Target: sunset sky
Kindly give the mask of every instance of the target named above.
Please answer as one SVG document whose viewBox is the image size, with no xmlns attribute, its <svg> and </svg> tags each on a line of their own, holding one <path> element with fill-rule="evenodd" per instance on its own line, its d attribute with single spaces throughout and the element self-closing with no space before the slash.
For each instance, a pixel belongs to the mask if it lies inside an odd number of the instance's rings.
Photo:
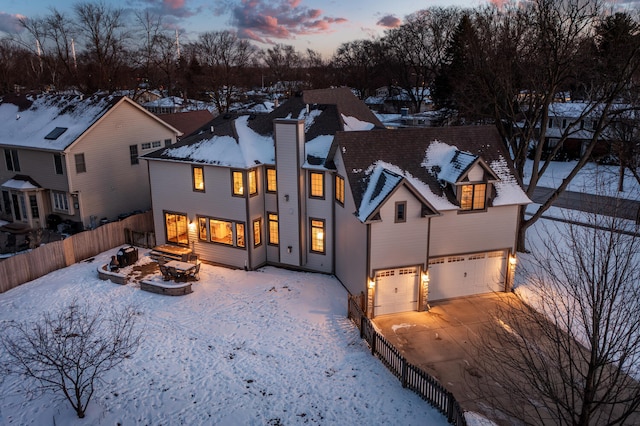
<svg viewBox="0 0 640 426">
<path fill-rule="evenodd" d="M 147 9 L 163 16 L 164 23 L 171 29 L 178 29 L 184 42 L 196 40 L 198 33 L 228 29 L 237 31 L 240 36 L 253 40 L 258 47 L 267 48 L 277 43 L 294 45 L 298 51 L 304 51 L 308 48 L 319 51 L 327 60 L 341 43 L 359 39 L 369 39 L 383 34 L 385 29 L 400 25 L 408 14 L 428 7 L 454 5 L 464 7 L 476 7 L 487 0 L 105 0 L 106 4 L 123 9 L 130 14 Z M 3 0 L 0 4 L 0 37 L 20 30 L 16 17 L 23 16 L 28 18 L 47 16 L 54 5 L 58 11 L 70 14 L 77 0 Z"/>
</svg>

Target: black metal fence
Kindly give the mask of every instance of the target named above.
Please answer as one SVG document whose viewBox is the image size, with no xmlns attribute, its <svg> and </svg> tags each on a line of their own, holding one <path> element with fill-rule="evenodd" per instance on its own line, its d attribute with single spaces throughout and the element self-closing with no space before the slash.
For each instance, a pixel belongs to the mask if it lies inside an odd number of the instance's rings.
<svg viewBox="0 0 640 426">
<path fill-rule="evenodd" d="M 467 426 L 463 411 L 451 392 L 450 392 L 428 373 L 406 361 L 399 351 L 374 329 L 373 325 L 364 313 L 361 307 L 361 296 L 349 296 L 348 305 L 348 316 L 359 328 L 361 337 L 370 345 L 372 355 L 377 356 L 382 362 L 401 382 L 402 386 L 412 390 L 447 417 L 449 423 L 458 426 Z"/>
</svg>

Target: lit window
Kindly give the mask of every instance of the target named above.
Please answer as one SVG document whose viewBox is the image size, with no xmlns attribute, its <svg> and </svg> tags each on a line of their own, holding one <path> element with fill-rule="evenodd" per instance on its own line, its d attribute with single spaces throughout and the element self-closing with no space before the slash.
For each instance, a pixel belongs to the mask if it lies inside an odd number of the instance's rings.
<svg viewBox="0 0 640 426">
<path fill-rule="evenodd" d="M 256 195 L 257 193 L 257 187 L 256 170 L 254 169 L 255 170 L 251 170 L 248 172 L 249 190 L 249 195 Z"/>
<path fill-rule="evenodd" d="M 242 223 L 237 223 L 236 226 L 236 245 L 239 247 L 245 247 L 245 225 Z"/>
<path fill-rule="evenodd" d="M 278 215 L 273 213 L 268 213 L 268 228 L 269 234 L 268 236 L 269 244 L 275 245 L 279 245 L 278 222 Z"/>
<path fill-rule="evenodd" d="M 76 173 L 82 173 L 86 172 L 86 168 L 85 157 L 83 153 L 79 154 L 75 154 L 74 159 L 75 157 L 75 161 Z"/>
<path fill-rule="evenodd" d="M 198 218 L 199 239 L 205 241 L 207 241 L 207 219 L 203 217 L 199 217 L 201 218 Z"/>
<path fill-rule="evenodd" d="M 486 183 L 476 184 L 463 185 L 461 189 L 461 193 L 460 206 L 462 210 L 484 210 L 486 203 Z"/>
<path fill-rule="evenodd" d="M 336 175 L 335 180 L 335 194 L 336 202 L 337 200 L 340 204 L 344 204 L 345 192 L 345 183 L 344 179 L 340 176 Z"/>
<path fill-rule="evenodd" d="M 178 244 L 188 244 L 188 223 L 186 214 L 170 213 L 165 212 L 165 223 L 167 238 L 167 242 Z"/>
<path fill-rule="evenodd" d="M 267 184 L 267 192 L 276 192 L 277 188 L 276 177 L 276 170 L 271 168 L 270 168 L 266 170 Z"/>
<path fill-rule="evenodd" d="M 325 224 L 324 220 L 316 219 L 310 219 L 311 235 L 311 251 L 318 253 L 325 253 L 325 229 L 324 231 Z"/>
<path fill-rule="evenodd" d="M 402 201 L 404 202 L 396 202 L 395 205 L 395 222 L 398 223 L 402 222 L 406 222 L 406 201 Z"/>
<path fill-rule="evenodd" d="M 242 196 L 244 195 L 244 191 L 243 172 L 239 171 L 233 171 L 232 173 L 233 185 L 233 195 L 236 196 Z"/>
<path fill-rule="evenodd" d="M 261 228 L 261 221 L 260 219 L 256 219 L 253 223 L 254 246 L 258 246 L 261 245 L 261 233 L 262 235 Z"/>
<path fill-rule="evenodd" d="M 310 196 L 316 198 L 324 198 L 324 174 L 317 172 L 310 172 Z"/>
<path fill-rule="evenodd" d="M 204 176 L 203 167 L 198 166 L 194 166 L 193 169 L 193 190 L 195 191 L 204 192 L 205 188 L 204 187 Z"/>
<path fill-rule="evenodd" d="M 228 221 L 219 220 L 213 219 L 209 219 L 209 225 L 211 237 L 212 242 L 220 243 L 228 245 L 233 245 L 232 223 Z"/>
</svg>

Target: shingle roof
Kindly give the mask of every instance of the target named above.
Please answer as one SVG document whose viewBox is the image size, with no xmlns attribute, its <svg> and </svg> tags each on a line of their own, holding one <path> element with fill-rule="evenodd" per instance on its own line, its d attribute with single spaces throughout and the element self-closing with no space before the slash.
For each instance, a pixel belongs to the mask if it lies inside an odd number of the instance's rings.
<svg viewBox="0 0 640 426">
<path fill-rule="evenodd" d="M 417 128 L 390 130 L 377 130 L 366 132 L 337 132 L 332 148 L 340 149 L 356 206 L 362 206 L 367 202 L 363 198 L 369 186 L 371 176 L 376 167 L 382 167 L 388 170 L 402 175 L 415 185 L 423 185 L 426 193 L 422 195 L 437 209 L 450 209 L 456 206 L 455 196 L 449 186 L 443 186 L 439 181 L 437 175 L 438 169 L 425 166 L 426 152 L 433 142 L 439 142 L 456 147 L 460 151 L 468 152 L 464 156 L 480 156 L 489 166 L 493 162 L 500 162 L 500 179 L 505 179 L 511 186 L 516 185 L 512 165 L 502 143 L 499 135 L 494 126 L 464 126 L 459 127 Z M 518 189 L 522 196 L 513 200 L 517 202 L 527 202 L 522 189 Z"/>
<path fill-rule="evenodd" d="M 215 117 L 207 110 L 195 110 L 193 111 L 182 112 L 170 114 L 158 114 L 157 117 L 183 133 L 183 138 L 189 136 L 208 124 Z"/>
</svg>

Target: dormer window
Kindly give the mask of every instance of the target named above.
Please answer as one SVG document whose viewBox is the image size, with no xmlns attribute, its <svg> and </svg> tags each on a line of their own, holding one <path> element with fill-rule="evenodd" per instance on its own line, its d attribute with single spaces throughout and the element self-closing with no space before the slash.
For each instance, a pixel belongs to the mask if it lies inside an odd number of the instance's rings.
<svg viewBox="0 0 640 426">
<path fill-rule="evenodd" d="M 484 210 L 486 207 L 486 203 L 487 183 L 477 183 L 475 184 L 466 184 L 461 186 L 460 204 L 461 210 L 467 211 L 478 210 Z"/>
</svg>

